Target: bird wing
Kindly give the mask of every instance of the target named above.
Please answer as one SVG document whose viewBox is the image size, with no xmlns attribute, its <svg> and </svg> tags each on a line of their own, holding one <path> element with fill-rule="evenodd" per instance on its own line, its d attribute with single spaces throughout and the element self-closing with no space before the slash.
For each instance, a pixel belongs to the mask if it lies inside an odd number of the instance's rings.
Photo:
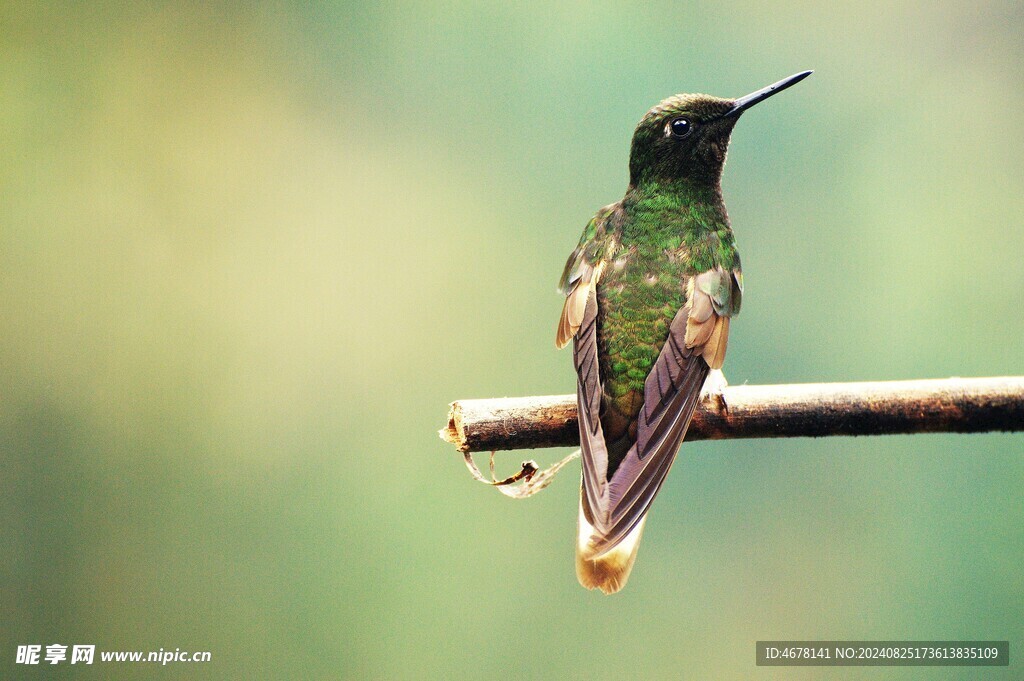
<svg viewBox="0 0 1024 681">
<path fill-rule="evenodd" d="M 600 398 L 594 406 L 594 393 L 600 394 L 595 326 L 597 314 L 596 296 L 591 296 L 585 309 L 575 349 L 579 396 L 584 493 L 581 498 L 583 515 L 594 528 L 587 551 L 594 556 L 610 552 L 640 523 L 670 469 L 690 422 L 709 369 L 721 367 L 726 352 L 730 317 L 738 313 L 742 291 L 742 276 L 738 271 L 716 268 L 690 278 L 687 284 L 687 302 L 676 314 L 669 328 L 668 336 L 652 369 L 645 380 L 643 402 L 637 421 L 637 439 L 611 477 L 607 480 L 607 451 L 600 426 Z"/>
<path fill-rule="evenodd" d="M 598 237 L 604 236 L 609 218 L 617 208 L 617 203 L 603 208 L 588 222 L 577 246 L 569 256 L 559 283 L 559 289 L 566 297 L 556 333 L 556 347 L 560 349 L 566 346 L 579 330 L 586 312 L 587 302 L 592 296 L 603 268 L 603 254 L 604 240 Z"/>
<path fill-rule="evenodd" d="M 568 259 L 558 287 L 566 296 L 556 334 L 556 346 L 560 349 L 574 339 L 574 362 L 577 373 L 577 399 L 579 411 L 584 482 L 584 488 L 591 497 L 591 505 L 598 505 L 607 485 L 608 454 L 600 419 L 602 389 L 598 364 L 597 327 L 598 306 L 596 288 L 604 268 L 604 245 L 599 237 L 604 236 L 610 218 L 618 207 L 617 203 L 600 209 L 584 230 L 578 245 Z"/>
</svg>

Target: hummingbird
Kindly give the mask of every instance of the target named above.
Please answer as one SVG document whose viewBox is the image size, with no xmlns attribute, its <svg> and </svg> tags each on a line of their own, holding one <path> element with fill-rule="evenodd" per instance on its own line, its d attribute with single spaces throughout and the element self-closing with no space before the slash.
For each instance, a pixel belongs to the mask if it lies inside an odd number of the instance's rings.
<svg viewBox="0 0 1024 681">
<path fill-rule="evenodd" d="M 556 333 L 558 349 L 573 341 L 582 465 L 576 558 L 577 577 L 582 586 L 611 594 L 623 588 L 633 567 L 648 510 L 674 461 L 706 382 L 713 371 L 719 376 L 726 352 L 731 320 L 739 314 L 743 289 L 741 263 L 722 194 L 721 177 L 732 131 L 742 112 L 810 76 L 808 69 L 735 100 L 700 94 L 679 94 L 663 100 L 644 115 L 633 133 L 629 162 L 629 184 L 622 200 L 600 209 L 589 222 L 567 262 L 558 288 L 566 297 Z"/>
</svg>

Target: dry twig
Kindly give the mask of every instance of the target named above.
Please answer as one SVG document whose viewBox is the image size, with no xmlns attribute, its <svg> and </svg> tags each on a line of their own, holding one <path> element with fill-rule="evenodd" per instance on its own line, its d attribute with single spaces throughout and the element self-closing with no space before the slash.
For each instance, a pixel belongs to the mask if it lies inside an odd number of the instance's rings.
<svg viewBox="0 0 1024 681">
<path fill-rule="evenodd" d="M 697 409 L 686 440 L 786 437 L 806 437 L 898 434 L 944 432 L 1024 431 L 1024 377 L 997 377 L 852 383 L 731 386 L 705 399 Z M 452 403 L 447 424 L 438 434 L 462 452 L 503 450 L 578 445 L 575 395 L 558 396 L 464 400 Z"/>
</svg>

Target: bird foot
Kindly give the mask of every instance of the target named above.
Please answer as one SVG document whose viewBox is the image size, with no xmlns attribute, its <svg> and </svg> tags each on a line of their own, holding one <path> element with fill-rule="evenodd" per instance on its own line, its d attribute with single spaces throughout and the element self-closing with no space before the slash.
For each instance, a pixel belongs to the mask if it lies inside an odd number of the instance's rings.
<svg viewBox="0 0 1024 681">
<path fill-rule="evenodd" d="M 713 399 L 715 405 L 720 411 L 727 412 L 728 408 L 724 396 L 724 389 L 728 387 L 728 383 L 722 371 L 718 369 L 712 369 L 709 373 L 703 385 L 700 396 L 702 403 Z"/>
</svg>

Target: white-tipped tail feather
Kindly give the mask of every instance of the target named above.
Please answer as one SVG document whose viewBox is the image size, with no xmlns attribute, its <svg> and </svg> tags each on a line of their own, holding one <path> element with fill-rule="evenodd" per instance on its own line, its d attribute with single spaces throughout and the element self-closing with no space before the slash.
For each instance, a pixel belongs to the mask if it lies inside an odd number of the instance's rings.
<svg viewBox="0 0 1024 681">
<path fill-rule="evenodd" d="M 581 500 L 578 523 L 578 537 L 576 549 L 576 567 L 578 579 L 581 585 L 589 589 L 598 588 L 607 595 L 617 592 L 626 584 L 635 561 L 639 544 L 646 518 L 642 518 L 639 522 L 619 544 L 604 553 L 596 554 L 591 550 L 591 540 L 595 533 L 593 526 L 585 519 Z"/>
</svg>

